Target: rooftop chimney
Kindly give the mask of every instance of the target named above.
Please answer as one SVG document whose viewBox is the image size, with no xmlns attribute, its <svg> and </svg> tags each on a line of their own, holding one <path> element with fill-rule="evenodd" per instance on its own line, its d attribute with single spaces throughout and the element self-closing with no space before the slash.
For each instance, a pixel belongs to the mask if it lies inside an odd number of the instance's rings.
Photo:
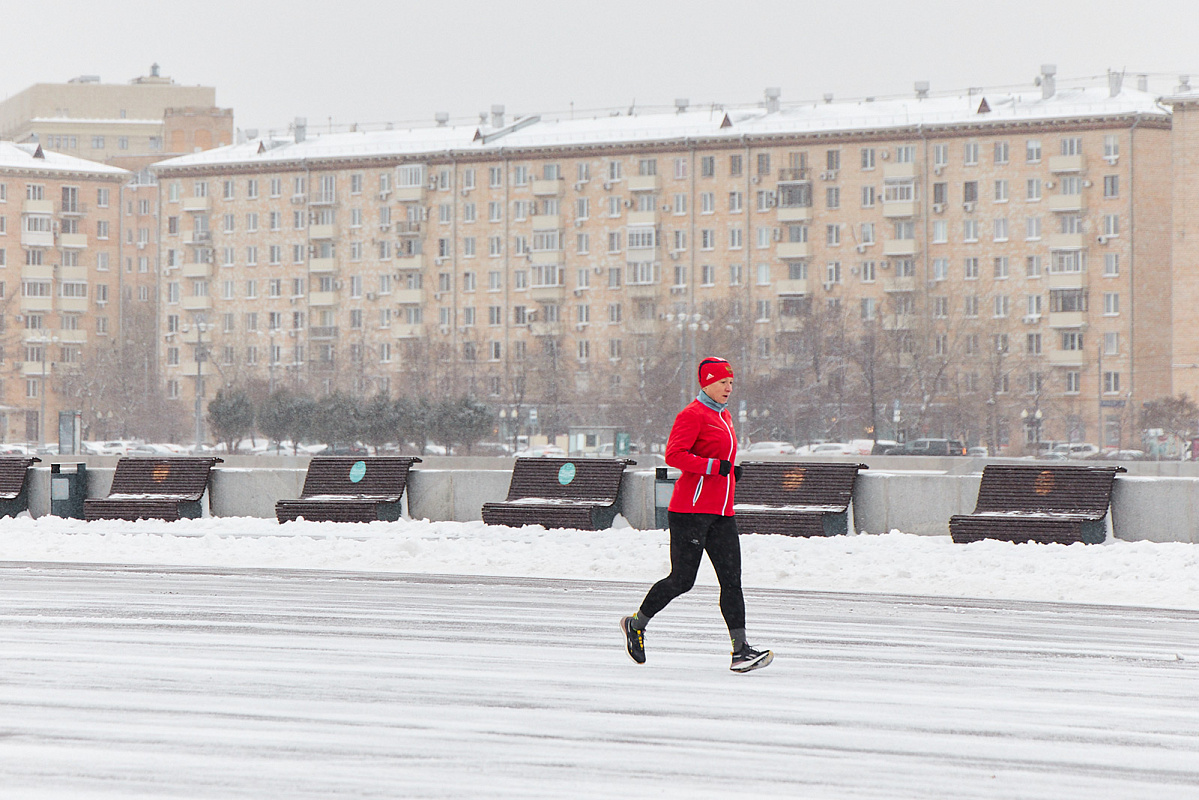
<svg viewBox="0 0 1199 800">
<path fill-rule="evenodd" d="M 689 98 L 676 98 L 674 103 L 677 113 L 683 113 L 688 109 L 689 103 Z"/>
<path fill-rule="evenodd" d="M 1189 75 L 1179 75 L 1179 85 L 1176 91 L 1179 93 L 1183 93 L 1190 92 L 1192 89 L 1189 83 Z"/>
<path fill-rule="evenodd" d="M 823 95 L 823 99 L 826 104 L 832 104 L 834 96 L 833 93 L 826 93 Z"/>
<path fill-rule="evenodd" d="M 505 106 L 496 104 L 491 106 L 491 125 L 495 128 L 500 128 L 504 127 Z"/>
<path fill-rule="evenodd" d="M 438 126 L 442 127 L 446 126 L 449 120 L 449 116 L 448 112 L 435 112 L 435 120 Z"/>
<path fill-rule="evenodd" d="M 1139 74 L 1137 80 L 1137 89 L 1142 92 L 1149 92 L 1148 75 L 1146 74 Z"/>
<path fill-rule="evenodd" d="M 245 137 L 249 140 L 257 139 L 259 132 L 257 128 L 253 128 L 251 129 L 245 129 Z"/>
<path fill-rule="evenodd" d="M 306 117 L 296 117 L 294 123 L 294 138 L 296 143 L 303 143 L 306 139 L 306 132 L 307 122 Z"/>
<path fill-rule="evenodd" d="M 765 90 L 765 108 L 768 113 L 774 113 L 779 111 L 780 107 L 781 87 L 767 87 Z"/>
<path fill-rule="evenodd" d="M 159 64 L 155 62 L 151 65 L 150 72 L 150 76 L 154 78 L 160 77 L 160 69 Z"/>
<path fill-rule="evenodd" d="M 1117 97 L 1120 93 L 1122 87 L 1123 73 L 1113 71 L 1109 70 L 1107 74 L 1109 93 L 1109 97 Z"/>
<path fill-rule="evenodd" d="M 929 81 L 917 81 L 914 85 L 916 95 L 918 99 L 924 99 L 928 97 L 930 86 Z"/>
<path fill-rule="evenodd" d="M 1044 64 L 1041 68 L 1041 76 L 1039 81 L 1042 91 L 1042 99 L 1049 99 L 1053 97 L 1055 93 L 1055 85 L 1056 65 L 1052 64 Z"/>
</svg>

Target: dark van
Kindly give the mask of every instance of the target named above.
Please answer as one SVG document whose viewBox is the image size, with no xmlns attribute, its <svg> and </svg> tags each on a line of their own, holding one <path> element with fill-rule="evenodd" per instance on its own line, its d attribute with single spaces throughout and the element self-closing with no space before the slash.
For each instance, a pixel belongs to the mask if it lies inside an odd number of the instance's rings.
<svg viewBox="0 0 1199 800">
<path fill-rule="evenodd" d="M 897 447 L 886 450 L 888 455 L 916 455 L 939 456 L 963 456 L 967 453 L 963 443 L 957 440 L 922 438 L 909 441 Z"/>
</svg>

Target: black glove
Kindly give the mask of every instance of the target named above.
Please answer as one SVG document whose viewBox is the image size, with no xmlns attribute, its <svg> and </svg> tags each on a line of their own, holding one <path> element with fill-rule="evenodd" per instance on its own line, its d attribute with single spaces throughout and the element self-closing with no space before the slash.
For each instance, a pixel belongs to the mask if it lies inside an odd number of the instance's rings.
<svg viewBox="0 0 1199 800">
<path fill-rule="evenodd" d="M 743 469 L 741 465 L 735 465 L 733 471 L 734 477 L 736 481 L 740 481 L 741 479 Z"/>
<path fill-rule="evenodd" d="M 728 476 L 733 466 L 731 462 L 726 460 L 721 460 L 719 463 L 719 474 L 722 476 Z"/>
</svg>

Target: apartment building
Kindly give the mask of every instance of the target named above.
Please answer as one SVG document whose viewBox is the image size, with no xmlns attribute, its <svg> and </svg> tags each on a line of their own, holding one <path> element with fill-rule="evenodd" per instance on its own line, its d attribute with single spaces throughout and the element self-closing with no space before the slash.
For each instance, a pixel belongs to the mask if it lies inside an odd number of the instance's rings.
<svg viewBox="0 0 1199 800">
<path fill-rule="evenodd" d="M 90 430 L 96 429 L 97 405 L 119 396 L 111 382 L 119 379 L 111 354 L 117 324 L 115 302 L 120 290 L 120 206 L 122 186 L 130 176 L 125 170 L 49 151 L 35 144 L 0 143 L 0 436 L 6 441 L 57 441 L 55 422 L 59 410 L 84 410 Z"/>
<path fill-rule="evenodd" d="M 501 107 L 477 125 L 345 133 L 260 139 L 165 161 L 152 168 L 165 187 L 162 211 L 162 357 L 167 394 L 185 400 L 245 382 L 395 394 L 471 392 L 505 409 L 552 408 L 558 425 L 615 414 L 619 405 L 667 417 L 692 390 L 689 363 L 712 351 L 736 360 L 745 432 L 777 430 L 790 436 L 948 433 L 1017 450 L 1027 441 L 1068 438 L 1129 445 L 1140 402 L 1170 393 L 1171 114 L 1143 87 L 1109 84 L 1059 90 L 1048 72 L 1039 91 L 932 96 L 921 86 L 911 98 L 783 105 L 775 91 L 751 109 L 692 108 L 680 100 L 674 112 L 579 119 L 505 118 Z"/>
</svg>

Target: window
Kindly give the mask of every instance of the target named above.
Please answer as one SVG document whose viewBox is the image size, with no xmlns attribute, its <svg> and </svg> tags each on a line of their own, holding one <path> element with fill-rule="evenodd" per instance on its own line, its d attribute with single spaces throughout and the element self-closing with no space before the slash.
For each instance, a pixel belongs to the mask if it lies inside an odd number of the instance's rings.
<svg viewBox="0 0 1199 800">
<path fill-rule="evenodd" d="M 841 234 L 841 226 L 835 223 L 826 225 L 826 245 L 831 246 L 837 246 L 840 244 Z"/>
<path fill-rule="evenodd" d="M 1103 313 L 1107 316 L 1115 316 L 1119 314 L 1119 293 L 1115 292 L 1104 292 L 1103 297 L 1104 306 Z"/>
<path fill-rule="evenodd" d="M 1115 198 L 1119 196 L 1119 175 L 1104 175 L 1104 198 Z"/>
<path fill-rule="evenodd" d="M 968 166 L 978 164 L 980 148 L 978 142 L 968 142 L 964 144 L 964 164 Z"/>
<path fill-rule="evenodd" d="M 978 181 L 967 181 L 963 183 L 963 203 L 976 203 L 978 199 Z"/>
<path fill-rule="evenodd" d="M 869 208 L 875 205 L 876 196 L 875 187 L 873 186 L 864 186 L 861 190 L 861 204 L 863 208 Z"/>
<path fill-rule="evenodd" d="M 974 242 L 978 241 L 978 221 L 974 219 L 967 219 L 963 221 L 963 241 L 968 242 Z"/>
<path fill-rule="evenodd" d="M 1005 279 L 1009 277 L 1009 258 L 1005 256 L 994 258 L 993 269 L 993 277 L 996 279 Z"/>
<path fill-rule="evenodd" d="M 826 150 L 826 168 L 830 171 L 836 171 L 840 169 L 841 165 L 841 154 L 840 150 Z"/>
<path fill-rule="evenodd" d="M 1031 202 L 1040 201 L 1042 198 L 1042 184 L 1040 178 L 1029 178 L 1026 182 L 1026 200 Z"/>
<path fill-rule="evenodd" d="M 1026 219 L 1026 240 L 1039 240 L 1042 236 L 1042 221 L 1040 217 L 1030 217 Z"/>
<path fill-rule="evenodd" d="M 1009 161 L 1009 142 L 994 142 L 994 164 L 1007 164 Z"/>
<path fill-rule="evenodd" d="M 730 177 L 740 177 L 743 173 L 743 157 L 739 154 L 734 154 L 729 156 L 729 173 Z"/>
<path fill-rule="evenodd" d="M 1103 382 L 1104 386 L 1103 390 L 1105 394 L 1115 394 L 1120 392 L 1120 373 L 1105 371 L 1103 374 Z"/>
<path fill-rule="evenodd" d="M 1113 253 L 1106 253 L 1104 256 L 1104 268 L 1103 275 L 1106 277 L 1115 277 L 1119 275 L 1119 254 Z"/>
<path fill-rule="evenodd" d="M 710 178 L 715 176 L 715 156 L 702 156 L 700 160 L 701 168 L 701 177 Z"/>
<path fill-rule="evenodd" d="M 1119 355 L 1119 332 L 1104 332 L 1104 355 Z"/>
<path fill-rule="evenodd" d="M 1038 319 L 1042 313 L 1042 302 L 1043 296 L 1039 294 L 1035 294 L 1026 296 L 1027 315 Z"/>
<path fill-rule="evenodd" d="M 941 143 L 933 145 L 933 153 L 934 167 L 939 167 L 943 168 L 947 166 L 949 162 L 949 155 L 948 144 Z"/>
<path fill-rule="evenodd" d="M 729 229 L 729 249 L 741 249 L 743 246 L 743 229 L 737 225 Z"/>
<path fill-rule="evenodd" d="M 1042 157 L 1042 147 L 1040 139 L 1030 139 L 1026 141 L 1026 162 L 1031 163 L 1040 162 Z"/>
<path fill-rule="evenodd" d="M 873 148 L 862 148 L 860 154 L 861 168 L 864 170 L 871 170 L 875 169 L 875 157 L 876 153 Z"/>
<path fill-rule="evenodd" d="M 979 276 L 979 259 L 975 257 L 966 258 L 964 264 L 964 278 L 967 280 L 976 280 Z"/>
<path fill-rule="evenodd" d="M 1107 134 L 1104 139 L 1104 156 L 1110 163 L 1114 163 L 1119 155 L 1119 137 L 1115 134 Z"/>
<path fill-rule="evenodd" d="M 1060 154 L 1063 156 L 1077 156 L 1082 154 L 1082 141 L 1081 137 L 1066 137 L 1061 140 L 1060 147 Z"/>
<path fill-rule="evenodd" d="M 1006 318 L 1010 312 L 1010 296 L 1006 295 L 996 295 L 993 301 L 993 318 Z"/>
<path fill-rule="evenodd" d="M 977 295 L 967 295 L 964 299 L 964 316 L 972 318 L 978 317 L 979 299 Z"/>
<path fill-rule="evenodd" d="M 998 203 L 1007 202 L 1009 198 L 1008 195 L 1009 185 L 1007 179 L 1002 179 L 994 181 L 994 201 Z"/>
<path fill-rule="evenodd" d="M 1109 214 L 1104 216 L 1104 235 L 1108 237 L 1119 236 L 1119 216 L 1115 214 Z"/>
<path fill-rule="evenodd" d="M 1008 241 L 1008 218 L 995 218 L 993 221 L 993 241 Z"/>
</svg>

